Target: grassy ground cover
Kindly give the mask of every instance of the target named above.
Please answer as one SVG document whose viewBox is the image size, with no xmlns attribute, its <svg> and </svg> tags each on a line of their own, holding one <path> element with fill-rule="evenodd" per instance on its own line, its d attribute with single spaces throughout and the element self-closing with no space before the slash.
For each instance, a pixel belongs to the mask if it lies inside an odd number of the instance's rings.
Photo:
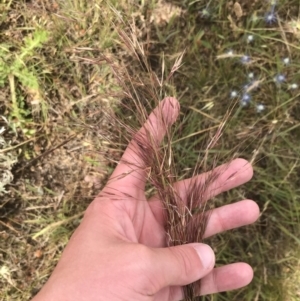
<svg viewBox="0 0 300 301">
<path fill-rule="evenodd" d="M 300 293 L 299 243 L 300 185 L 300 116 L 299 86 L 300 82 L 300 4 L 297 0 L 265 1 L 121 1 L 109 2 L 115 9 L 103 1 L 70 0 L 62 1 L 21 1 L 3 0 L 0 5 L 0 124 L 1 195 L 0 208 L 0 300 L 26 300 L 37 292 L 50 274 L 71 234 L 78 224 L 86 207 L 105 182 L 113 167 L 106 157 L 117 160 L 122 144 L 118 149 L 105 141 L 116 138 L 104 113 L 108 110 L 120 113 L 118 103 L 122 96 L 122 91 L 110 67 L 103 58 L 103 54 L 119 68 L 126 67 L 134 80 L 137 76 L 150 85 L 149 75 L 135 60 L 116 31 L 116 23 L 121 29 L 120 15 L 131 28 L 145 50 L 145 55 L 153 71 L 160 77 L 164 66 L 164 76 L 169 73 L 177 57 L 185 51 L 181 67 L 175 72 L 171 83 L 164 87 L 165 92 L 177 96 L 181 104 L 181 117 L 177 124 L 178 136 L 174 137 L 174 148 L 178 157 L 178 168 L 187 176 L 203 146 L 221 120 L 230 104 L 237 101 L 220 142 L 213 152 L 220 154 L 220 163 L 233 156 L 241 156 L 254 162 L 255 178 L 243 187 L 224 194 L 215 200 L 216 205 L 227 203 L 244 198 L 255 199 L 261 208 L 261 218 L 255 225 L 220 235 L 209 241 L 216 251 L 218 265 L 236 261 L 246 261 L 254 267 L 255 277 L 251 285 L 242 290 L 205 297 L 202 300 L 298 300 Z M 112 137 L 102 137 L 110 131 Z"/>
</svg>

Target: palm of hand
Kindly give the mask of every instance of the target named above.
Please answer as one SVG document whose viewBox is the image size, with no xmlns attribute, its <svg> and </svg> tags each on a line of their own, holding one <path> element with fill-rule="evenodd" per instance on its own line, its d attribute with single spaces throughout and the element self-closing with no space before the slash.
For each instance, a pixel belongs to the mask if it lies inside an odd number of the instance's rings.
<svg viewBox="0 0 300 301">
<path fill-rule="evenodd" d="M 160 201 L 155 196 L 147 201 L 145 195 L 136 185 L 144 186 L 144 184 L 132 179 L 126 178 L 120 187 L 115 181 L 120 196 L 114 200 L 108 201 L 117 213 L 115 215 L 123 217 L 118 221 L 122 224 L 123 234 L 123 239 L 141 245 L 145 245 L 154 248 L 166 247 L 166 238 L 163 209 Z M 245 200 L 234 204 L 215 209 L 212 213 L 204 236 L 208 237 L 226 230 L 242 226 L 253 222 L 259 214 L 257 206 L 253 201 Z M 215 269 L 202 280 L 202 293 L 205 294 L 232 289 L 241 286 L 251 278 L 252 271 L 244 263 L 238 263 L 221 268 Z M 246 161 L 242 159 L 238 159 L 231 162 L 218 180 L 218 183 L 213 185 L 220 188 L 214 189 L 214 195 L 238 186 L 247 181 L 252 177 L 252 169 Z M 156 286 L 154 290 L 158 293 L 148 293 L 152 300 L 180 300 L 182 297 L 182 290 L 180 286 L 168 286 L 159 290 Z M 227 179 L 241 169 L 245 172 L 238 173 L 240 174 L 227 183 Z M 147 280 L 153 284 L 153 279 L 159 279 L 158 275 L 150 274 L 152 278 Z M 182 188 L 183 183 L 179 182 L 177 186 L 178 189 Z M 197 180 L 202 181 L 203 175 L 199 175 Z M 120 165 L 120 175 L 125 167 Z M 130 195 L 130 197 L 124 197 L 124 195 Z M 228 275 L 232 277 L 228 280 Z"/>
<path fill-rule="evenodd" d="M 147 201 L 144 191 L 147 173 L 140 171 L 134 171 L 128 161 L 139 165 L 140 159 L 136 150 L 137 146 L 134 140 L 127 148 L 120 162 L 108 183 L 101 193 L 91 204 L 87 210 L 81 224 L 71 238 L 54 272 L 42 292 L 47 295 L 47 292 L 55 290 L 55 300 L 69 300 L 65 298 L 59 298 L 60 294 L 72 296 L 75 290 L 77 298 L 70 298 L 70 300 L 147 300 L 173 301 L 182 299 L 182 286 L 202 278 L 201 294 L 205 294 L 237 288 L 246 285 L 252 278 L 252 269 L 244 263 L 236 263 L 212 270 L 214 262 L 206 270 L 194 248 L 188 245 L 170 248 L 166 248 L 166 238 L 163 209 L 160 201 L 155 197 Z M 245 200 L 240 202 L 215 209 L 212 213 L 204 236 L 208 237 L 222 231 L 251 223 L 257 219 L 259 212 L 257 205 L 253 201 Z M 214 195 L 242 184 L 252 178 L 252 168 L 243 159 L 237 159 L 230 163 L 215 184 Z M 148 123 L 160 142 L 164 134 L 164 129 L 155 122 L 155 115 L 151 114 Z M 176 188 L 179 192 L 190 180 L 185 180 L 176 184 Z M 140 131 L 141 133 L 146 128 L 147 124 Z M 175 99 L 167 99 L 172 103 Z M 196 179 L 201 181 L 201 175 Z M 229 177 L 235 173 L 236 177 Z M 243 171 L 237 174 L 238 169 Z"/>
</svg>

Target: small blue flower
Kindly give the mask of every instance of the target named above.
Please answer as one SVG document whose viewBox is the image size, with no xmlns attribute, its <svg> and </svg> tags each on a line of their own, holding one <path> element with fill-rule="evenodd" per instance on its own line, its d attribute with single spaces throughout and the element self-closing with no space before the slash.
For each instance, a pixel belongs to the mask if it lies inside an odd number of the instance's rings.
<svg viewBox="0 0 300 301">
<path fill-rule="evenodd" d="M 246 55 L 243 55 L 241 58 L 241 62 L 244 64 L 246 64 L 250 62 L 251 60 L 250 56 Z"/>
<path fill-rule="evenodd" d="M 256 110 L 259 114 L 260 113 L 265 110 L 265 106 L 262 104 L 257 104 L 256 106 Z"/>
<path fill-rule="evenodd" d="M 274 14 L 274 9 L 272 9 L 272 10 L 266 13 L 265 18 L 264 18 L 266 23 L 268 24 L 272 24 L 276 22 L 277 18 L 275 12 Z"/>
<path fill-rule="evenodd" d="M 251 96 L 249 94 L 245 93 L 240 100 L 241 107 L 242 106 L 246 106 L 250 103 L 251 99 Z"/>
<path fill-rule="evenodd" d="M 284 75 L 280 74 L 279 74 L 275 76 L 274 80 L 276 83 L 280 83 L 279 84 L 284 82 L 286 78 L 285 77 Z"/>
</svg>

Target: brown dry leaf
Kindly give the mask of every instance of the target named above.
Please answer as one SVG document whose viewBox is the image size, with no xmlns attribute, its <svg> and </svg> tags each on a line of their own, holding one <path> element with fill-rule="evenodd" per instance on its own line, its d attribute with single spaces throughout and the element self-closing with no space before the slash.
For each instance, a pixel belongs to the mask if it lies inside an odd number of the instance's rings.
<svg viewBox="0 0 300 301">
<path fill-rule="evenodd" d="M 237 2 L 235 2 L 233 8 L 233 10 L 235 14 L 238 19 L 242 17 L 243 15 L 243 11 L 241 5 Z"/>
<path fill-rule="evenodd" d="M 150 22 L 159 25 L 167 23 L 171 20 L 171 18 L 175 16 L 179 16 L 183 11 L 180 7 L 167 3 L 162 0 L 159 0 L 155 8 L 152 12 L 151 19 L 150 17 Z"/>
</svg>

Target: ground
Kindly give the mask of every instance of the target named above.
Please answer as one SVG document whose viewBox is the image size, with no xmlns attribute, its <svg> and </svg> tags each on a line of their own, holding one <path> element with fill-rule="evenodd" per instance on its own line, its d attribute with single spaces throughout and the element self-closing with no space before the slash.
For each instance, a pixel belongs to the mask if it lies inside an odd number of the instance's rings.
<svg viewBox="0 0 300 301">
<path fill-rule="evenodd" d="M 299 158 L 300 121 L 299 80 L 300 38 L 299 1 L 162 1 L 112 1 L 110 6 L 104 1 L 69 0 L 65 1 L 23 1 L 4 0 L 0 5 L 0 161 L 1 173 L 0 194 L 0 300 L 22 300 L 31 298 L 48 278 L 72 232 L 80 222 L 85 209 L 104 184 L 116 163 L 125 144 L 123 134 L 112 122 L 111 116 L 133 123 L 136 116 L 121 109 L 124 89 L 113 71 L 126 69 L 134 84 L 140 79 L 148 86 L 153 84 L 153 78 L 137 60 L 120 34 L 121 29 L 128 33 L 129 24 L 134 34 L 131 38 L 143 45 L 145 59 L 158 78 L 167 76 L 182 53 L 182 63 L 162 92 L 177 96 L 181 105 L 181 114 L 173 144 L 178 167 L 187 177 L 202 147 L 211 136 L 230 106 L 235 103 L 221 140 L 212 152 L 218 153 L 219 163 L 236 156 L 244 157 L 254 164 L 255 176 L 251 182 L 214 200 L 216 206 L 245 198 L 256 200 L 262 212 L 259 221 L 254 225 L 218 236 L 209 242 L 216 251 L 218 265 L 236 261 L 246 261 L 254 267 L 255 277 L 251 285 L 239 291 L 207 297 L 203 300 L 298 300 L 300 295 L 299 274 L 300 165 Z M 147 93 L 137 84 L 136 90 L 147 99 Z"/>
</svg>

